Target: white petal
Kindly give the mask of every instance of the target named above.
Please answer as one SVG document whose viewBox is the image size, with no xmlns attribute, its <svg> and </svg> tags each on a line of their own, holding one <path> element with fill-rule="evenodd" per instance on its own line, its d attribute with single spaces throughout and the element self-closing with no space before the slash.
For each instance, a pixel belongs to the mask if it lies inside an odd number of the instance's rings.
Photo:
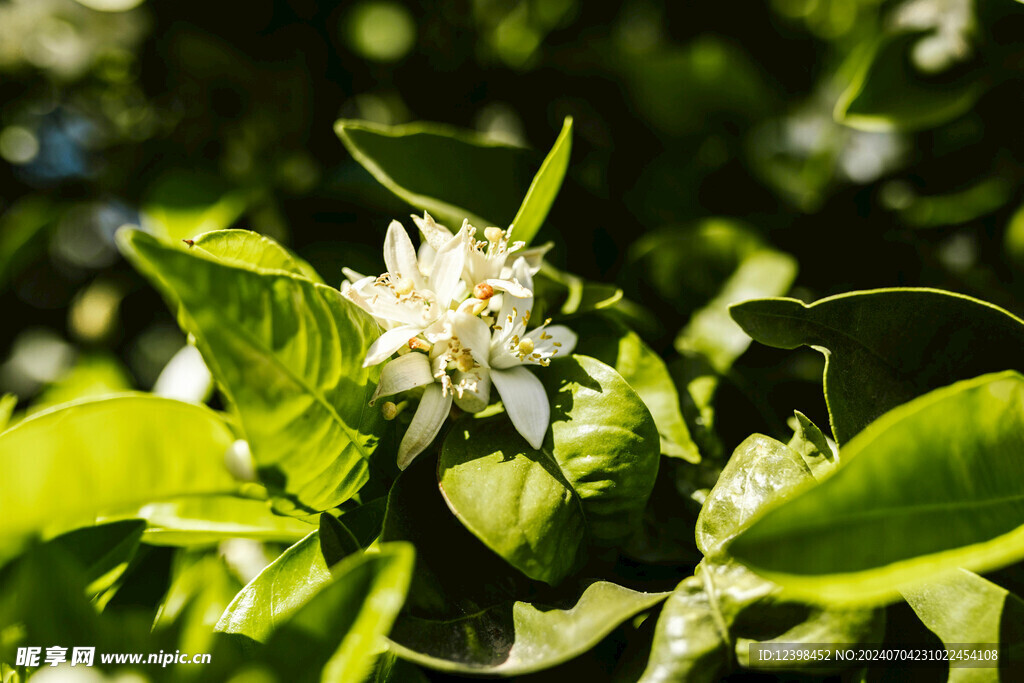
<svg viewBox="0 0 1024 683">
<path fill-rule="evenodd" d="M 466 255 L 466 242 L 464 238 L 465 227 L 459 234 L 454 237 L 438 250 L 433 265 L 431 275 L 431 284 L 439 305 L 443 309 L 447 309 L 455 293 L 463 272 Z"/>
<path fill-rule="evenodd" d="M 373 405 L 378 398 L 392 395 L 434 382 L 434 378 L 431 372 L 430 363 L 426 354 L 417 352 L 412 352 L 391 361 L 384 366 L 377 388 L 369 403 Z"/>
<path fill-rule="evenodd" d="M 417 253 L 419 270 L 424 277 L 428 277 L 432 271 L 432 267 L 437 251 L 425 239 L 421 244 Z"/>
<path fill-rule="evenodd" d="M 429 446 L 439 431 L 449 413 L 453 397 L 449 394 L 445 395 L 439 383 L 433 383 L 426 388 L 409 427 L 400 444 L 398 454 L 398 467 L 403 470 L 411 463 L 413 459 Z"/>
<path fill-rule="evenodd" d="M 557 325 L 546 327 L 538 328 L 525 335 L 534 342 L 534 352 L 528 357 L 526 362 L 535 365 L 541 365 L 540 361 L 535 355 L 543 359 L 569 355 L 575 347 L 578 337 L 572 330 L 562 325 Z"/>
<path fill-rule="evenodd" d="M 542 245 L 523 250 L 517 253 L 517 257 L 525 259 L 528 265 L 528 269 L 531 274 L 536 274 L 540 270 L 545 254 L 554 247 L 554 242 L 549 242 Z"/>
<path fill-rule="evenodd" d="M 464 348 L 469 349 L 474 360 L 483 367 L 489 367 L 490 344 L 491 340 L 490 330 L 487 325 L 478 317 L 465 312 L 455 312 L 453 326 L 455 334 Z"/>
<path fill-rule="evenodd" d="M 533 298 L 533 292 L 515 281 L 504 279 L 493 278 L 484 281 L 485 283 L 491 285 L 493 289 L 507 292 L 514 297 L 521 298 Z"/>
<path fill-rule="evenodd" d="M 490 371 L 486 368 L 477 368 L 468 373 L 454 371 L 452 379 L 456 385 L 465 382 L 467 386 L 463 389 L 461 397 L 456 393 L 454 401 L 459 408 L 470 413 L 476 413 L 486 408 L 490 401 L 490 392 L 491 386 Z"/>
<path fill-rule="evenodd" d="M 541 447 L 550 420 L 550 408 L 548 398 L 539 379 L 522 365 L 511 368 L 491 371 L 491 378 L 502 399 L 505 409 L 518 432 L 537 450 Z"/>
<path fill-rule="evenodd" d="M 375 340 L 368 350 L 362 367 L 367 367 L 381 363 L 393 354 L 413 337 L 419 334 L 423 328 L 410 325 L 406 325 L 387 331 Z"/>
<path fill-rule="evenodd" d="M 368 277 L 358 272 L 346 267 L 342 267 L 342 271 L 345 276 L 347 282 L 354 284 L 360 281 L 368 279 Z"/>
<path fill-rule="evenodd" d="M 526 259 L 520 256 L 514 262 L 512 271 L 515 279 L 524 287 L 532 292 L 533 288 L 533 281 L 529 265 Z"/>
<path fill-rule="evenodd" d="M 435 222 L 434 220 L 428 213 L 424 212 L 423 218 L 413 215 L 412 218 L 426 241 L 435 251 L 439 249 L 454 236 L 448 228 Z"/>
<path fill-rule="evenodd" d="M 392 221 L 388 229 L 384 245 L 384 259 L 388 272 L 412 280 L 416 289 L 424 289 L 424 283 L 419 268 L 415 249 L 404 227 L 397 221 Z"/>
</svg>

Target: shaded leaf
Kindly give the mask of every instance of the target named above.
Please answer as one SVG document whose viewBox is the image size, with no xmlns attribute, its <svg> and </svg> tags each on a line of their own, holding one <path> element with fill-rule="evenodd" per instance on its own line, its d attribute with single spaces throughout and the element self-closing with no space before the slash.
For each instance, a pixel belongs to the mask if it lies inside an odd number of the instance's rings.
<svg viewBox="0 0 1024 683">
<path fill-rule="evenodd" d="M 729 306 L 748 299 L 765 296 L 775 296 L 787 292 L 796 275 L 797 263 L 790 255 L 766 249 L 755 252 L 743 260 L 711 301 L 695 313 L 676 339 L 675 346 L 681 352 L 698 352 L 708 359 L 717 372 L 724 373 L 749 346 L 752 338 L 729 317 Z"/>
<path fill-rule="evenodd" d="M 377 552 L 353 555 L 342 560 L 334 569 L 331 581 L 274 630 L 259 657 L 268 662 L 282 680 L 308 681 L 331 680 L 340 683 L 361 683 L 370 672 L 379 651 L 378 643 L 389 631 L 406 597 L 414 562 L 414 551 L 408 543 L 393 543 L 380 546 Z M 296 668 L 296 653 L 302 653 L 303 665 Z"/>
<path fill-rule="evenodd" d="M 590 584 L 576 597 L 560 605 L 531 604 L 526 602 L 510 601 L 454 620 L 440 621 L 409 617 L 399 620 L 391 637 L 393 650 L 399 656 L 431 669 L 456 673 L 515 676 L 546 669 L 578 656 L 589 650 L 625 620 L 665 599 L 667 593 L 640 593 L 609 582 L 599 581 Z"/>
<path fill-rule="evenodd" d="M 505 414 L 486 420 L 471 420 L 463 430 L 454 429 L 444 442 L 438 466 L 439 486 L 449 507 L 469 530 L 489 547 L 530 578 L 556 585 L 581 563 L 587 524 L 579 498 L 549 454 L 535 450 L 518 434 Z"/>
<path fill-rule="evenodd" d="M 1024 378 L 1014 372 L 983 376 L 934 391 L 896 408 L 874 422 L 841 450 L 843 465 L 832 476 L 767 512 L 733 540 L 726 550 L 759 573 L 807 600 L 870 604 L 896 599 L 904 591 L 957 567 L 984 571 L 1024 559 L 1024 500 L 1019 491 L 1019 441 L 1024 429 Z"/>
<path fill-rule="evenodd" d="M 415 207 L 428 212 L 440 222 L 458 228 L 466 218 L 477 227 L 509 225 L 516 215 L 528 186 L 527 154 L 522 149 L 508 146 L 480 135 L 435 124 L 417 123 L 391 127 L 368 122 L 341 119 L 335 123 L 335 131 L 355 159 L 392 192 Z"/>
<path fill-rule="evenodd" d="M 988 85 L 975 74 L 933 75 L 927 77 L 912 65 L 911 51 L 921 34 L 905 34 L 881 39 L 874 45 L 861 50 L 854 58 L 859 60 L 850 83 L 836 102 L 834 117 L 840 123 L 863 130 L 874 131 L 927 129 L 950 121 L 969 111 Z"/>
<path fill-rule="evenodd" d="M 731 315 L 754 339 L 770 346 L 790 349 L 805 345 L 827 352 L 824 382 L 833 435 L 840 446 L 885 412 L 935 388 L 989 372 L 1022 367 L 1020 348 L 1024 348 L 1024 322 L 996 306 L 958 294 L 928 289 L 884 289 L 842 294 L 807 305 L 795 299 L 762 299 L 732 306 Z"/>
<path fill-rule="evenodd" d="M 120 247 L 136 267 L 151 279 L 176 306 L 180 305 L 183 326 L 197 337 L 197 345 L 215 378 L 236 408 L 262 480 L 273 489 L 287 494 L 292 504 L 323 511 L 348 499 L 368 480 L 368 462 L 385 427 L 380 412 L 367 408 L 380 368 L 362 368 L 364 352 L 380 331 L 375 322 L 333 289 L 284 272 L 261 272 L 216 261 L 195 250 L 187 253 L 135 230 L 119 232 Z"/>
<path fill-rule="evenodd" d="M 83 576 L 88 583 L 86 593 L 90 596 L 94 596 L 110 588 L 121 578 L 138 548 L 146 523 L 141 520 L 125 520 L 75 530 L 54 538 L 50 543 L 72 557 L 81 565 Z"/>
</svg>

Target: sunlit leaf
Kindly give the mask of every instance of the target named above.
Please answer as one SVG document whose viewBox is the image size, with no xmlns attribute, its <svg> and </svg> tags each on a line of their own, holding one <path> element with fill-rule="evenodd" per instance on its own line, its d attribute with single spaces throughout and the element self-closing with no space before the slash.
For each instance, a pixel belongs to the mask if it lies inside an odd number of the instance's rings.
<svg viewBox="0 0 1024 683">
<path fill-rule="evenodd" d="M 521 240 L 529 244 L 541 228 L 560 189 L 568 167 L 572 144 L 572 117 L 566 117 L 559 135 L 533 180 L 512 222 L 514 240 Z"/>
<path fill-rule="evenodd" d="M 700 454 L 690 435 L 681 412 L 679 394 L 664 362 L 637 334 L 620 323 L 606 316 L 589 316 L 572 320 L 571 326 L 579 337 L 576 349 L 578 353 L 593 357 L 614 368 L 638 394 L 652 414 L 661 438 L 661 453 L 693 462 L 700 462 Z"/>
<path fill-rule="evenodd" d="M 0 517 L 5 521 L 0 532 L 0 558 L 16 550 L 29 534 L 41 533 L 50 535 L 93 520 L 97 515 L 131 511 L 146 503 L 187 495 L 231 494 L 239 488 L 222 463 L 224 452 L 235 438 L 219 416 L 203 407 L 150 396 L 132 395 L 84 402 L 40 413 L 27 419 L 0 435 Z"/>
<path fill-rule="evenodd" d="M 349 499 L 368 479 L 368 461 L 378 443 L 385 424 L 379 412 L 367 407 L 380 369 L 361 367 L 365 351 L 380 332 L 375 322 L 332 288 L 283 272 L 263 272 L 219 262 L 199 251 L 165 245 L 138 230 L 118 233 L 123 251 L 181 310 L 182 325 L 196 336 L 197 344 L 218 383 L 231 400 L 250 445 L 261 479 L 276 491 L 284 491 L 295 503 L 313 510 L 323 510 Z"/>
<path fill-rule="evenodd" d="M 192 246 L 207 252 L 223 263 L 259 270 L 274 271 L 283 271 L 302 276 L 315 282 L 324 283 L 318 273 L 306 262 L 270 238 L 251 231 L 234 229 L 232 230 L 219 230 L 202 234 L 195 238 Z"/>
<path fill-rule="evenodd" d="M 899 591 L 915 587 L 957 567 L 984 571 L 1024 559 L 1024 501 L 1018 488 L 1020 434 L 1024 432 L 1024 378 L 1010 371 L 965 381 L 929 393 L 883 415 L 841 449 L 842 467 L 818 485 L 811 484 L 786 502 L 768 511 L 734 539 L 726 551 L 758 572 L 804 599 L 869 604 L 898 599 Z"/>
<path fill-rule="evenodd" d="M 970 644 L 1001 644 L 997 667 L 973 668 L 951 666 L 949 683 L 970 683 L 988 681 L 1007 680 L 1012 677 L 1011 671 L 1024 660 L 1024 648 L 1020 645 L 1024 628 L 1024 603 L 1018 596 L 970 571 L 957 569 L 947 576 L 903 593 L 904 597 L 924 624 L 948 646 Z"/>
</svg>

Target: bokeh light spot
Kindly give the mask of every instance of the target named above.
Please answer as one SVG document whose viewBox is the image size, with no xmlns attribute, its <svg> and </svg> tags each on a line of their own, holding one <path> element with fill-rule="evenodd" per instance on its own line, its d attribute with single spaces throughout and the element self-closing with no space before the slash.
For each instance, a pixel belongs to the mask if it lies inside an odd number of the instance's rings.
<svg viewBox="0 0 1024 683">
<path fill-rule="evenodd" d="M 416 36 L 416 25 L 412 16 L 408 9 L 399 4 L 391 2 L 365 2 L 355 6 L 348 17 L 347 28 L 348 42 L 353 51 L 365 58 L 377 61 L 397 61 L 406 55 L 413 47 Z"/>
<path fill-rule="evenodd" d="M 7 126 L 0 134 L 0 155 L 11 164 L 25 164 L 31 162 L 39 153 L 39 141 L 33 132 L 21 126 Z"/>
</svg>

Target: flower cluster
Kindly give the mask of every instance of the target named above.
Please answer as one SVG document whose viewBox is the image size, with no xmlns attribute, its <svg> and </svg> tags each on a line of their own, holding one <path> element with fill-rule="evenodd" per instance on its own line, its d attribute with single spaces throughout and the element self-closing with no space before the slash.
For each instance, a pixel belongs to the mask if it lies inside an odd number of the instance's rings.
<svg viewBox="0 0 1024 683">
<path fill-rule="evenodd" d="M 384 244 L 385 274 L 367 277 L 346 268 L 342 294 L 375 318 L 384 331 L 368 350 L 363 366 L 377 365 L 398 354 L 384 367 L 372 401 L 423 386 L 423 393 L 410 425 L 399 446 L 398 465 L 403 469 L 434 440 L 453 404 L 468 412 L 479 412 L 489 405 L 492 386 L 496 389 L 515 428 L 535 449 L 540 447 L 549 422 L 550 408 L 542 383 L 526 366 L 546 367 L 555 356 L 572 352 L 577 336 L 568 328 L 545 321 L 527 332 L 533 306 L 533 276 L 538 270 L 546 248 L 524 249 L 524 243 L 510 241 L 510 232 L 492 226 L 483 231 L 484 240 L 477 240 L 477 230 L 466 221 L 456 235 L 427 215 L 413 218 L 423 237 L 418 253 L 400 222 L 391 222 Z"/>
</svg>

